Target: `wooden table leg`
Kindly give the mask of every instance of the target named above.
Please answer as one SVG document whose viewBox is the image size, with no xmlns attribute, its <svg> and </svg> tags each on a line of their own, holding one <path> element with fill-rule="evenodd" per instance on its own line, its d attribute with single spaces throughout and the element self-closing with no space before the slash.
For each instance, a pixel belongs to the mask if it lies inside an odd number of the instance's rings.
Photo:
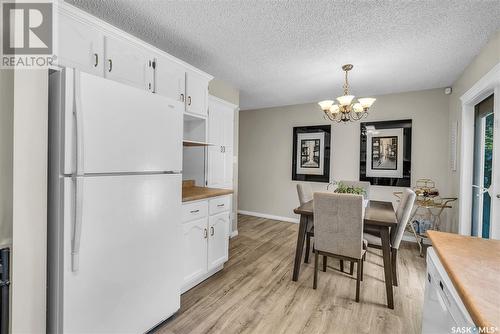
<svg viewBox="0 0 500 334">
<path fill-rule="evenodd" d="M 306 235 L 307 225 L 308 221 L 308 217 L 304 215 L 301 215 L 300 219 L 298 235 L 297 238 L 296 249 L 294 265 L 292 281 L 297 281 L 298 279 L 300 268 L 303 248 Z"/>
<path fill-rule="evenodd" d="M 389 227 L 380 227 L 380 234 L 382 246 L 384 269 L 385 283 L 386 287 L 387 301 L 388 308 L 394 309 L 393 293 L 392 276 L 391 253 L 390 246 L 389 231 Z"/>
</svg>

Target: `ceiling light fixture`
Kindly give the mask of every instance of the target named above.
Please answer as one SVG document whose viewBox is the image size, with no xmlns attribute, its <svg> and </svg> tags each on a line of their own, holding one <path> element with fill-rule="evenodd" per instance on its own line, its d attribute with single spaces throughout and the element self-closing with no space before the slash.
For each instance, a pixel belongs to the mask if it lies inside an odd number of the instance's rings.
<svg viewBox="0 0 500 334">
<path fill-rule="evenodd" d="M 345 71 L 345 83 L 343 86 L 344 92 L 344 96 L 337 97 L 338 105 L 332 100 L 326 100 L 318 103 L 327 118 L 331 121 L 342 122 L 357 121 L 367 116 L 369 108 L 371 107 L 376 100 L 375 98 L 359 98 L 357 103 L 352 103 L 354 96 L 349 94 L 348 72 L 353 68 L 353 64 L 347 64 L 342 66 L 342 70 Z"/>
</svg>

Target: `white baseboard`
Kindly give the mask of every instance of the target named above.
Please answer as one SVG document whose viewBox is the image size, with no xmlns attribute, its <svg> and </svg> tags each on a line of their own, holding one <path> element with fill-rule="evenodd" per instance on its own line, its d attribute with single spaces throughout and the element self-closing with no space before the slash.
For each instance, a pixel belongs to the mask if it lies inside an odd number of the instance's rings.
<svg viewBox="0 0 500 334">
<path fill-rule="evenodd" d="M 238 230 L 235 230 L 230 233 L 230 238 L 233 238 L 237 236 L 238 234 Z"/>
<path fill-rule="evenodd" d="M 269 219 L 287 222 L 295 223 L 299 223 L 299 219 L 287 217 L 285 217 L 273 215 L 262 213 L 248 211 L 242 210 L 238 210 L 239 215 L 240 214 L 252 216 Z"/>
</svg>

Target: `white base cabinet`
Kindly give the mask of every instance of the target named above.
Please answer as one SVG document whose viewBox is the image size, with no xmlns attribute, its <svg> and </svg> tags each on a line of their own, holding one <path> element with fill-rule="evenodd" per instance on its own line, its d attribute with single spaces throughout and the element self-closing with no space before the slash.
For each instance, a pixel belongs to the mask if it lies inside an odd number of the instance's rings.
<svg viewBox="0 0 500 334">
<path fill-rule="evenodd" d="M 229 232 L 230 220 L 230 211 L 231 195 L 227 195 L 208 199 L 184 203 L 183 206 L 183 231 L 182 250 L 181 254 L 183 265 L 183 286 L 180 292 L 184 292 L 191 288 L 223 268 L 223 264 L 228 260 Z"/>
</svg>

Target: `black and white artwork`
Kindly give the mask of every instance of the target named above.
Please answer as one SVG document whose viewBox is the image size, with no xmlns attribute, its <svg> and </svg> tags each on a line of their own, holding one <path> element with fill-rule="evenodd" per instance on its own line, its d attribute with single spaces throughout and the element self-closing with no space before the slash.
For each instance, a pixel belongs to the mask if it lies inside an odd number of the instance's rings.
<svg viewBox="0 0 500 334">
<path fill-rule="evenodd" d="M 300 143 L 301 151 L 300 168 L 320 168 L 320 139 L 302 139 Z"/>
<path fill-rule="evenodd" d="M 389 136 L 387 137 L 372 137 L 372 170 L 397 170 L 398 146 L 398 136 Z"/>
<path fill-rule="evenodd" d="M 331 126 L 315 126 L 293 127 L 293 147 L 292 170 L 292 179 L 302 181 L 329 182 L 330 156 L 330 131 Z"/>
<path fill-rule="evenodd" d="M 379 185 L 409 187 L 411 182 L 411 144 L 412 120 L 396 120 L 392 121 L 364 122 L 360 124 L 360 181 L 368 181 L 373 185 Z"/>
</svg>

